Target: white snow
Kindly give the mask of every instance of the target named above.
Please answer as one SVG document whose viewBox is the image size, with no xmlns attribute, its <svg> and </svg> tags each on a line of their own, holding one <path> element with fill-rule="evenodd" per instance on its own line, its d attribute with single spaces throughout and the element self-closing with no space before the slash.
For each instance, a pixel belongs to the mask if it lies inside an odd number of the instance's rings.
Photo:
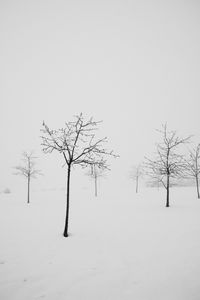
<svg viewBox="0 0 200 300">
<path fill-rule="evenodd" d="M 65 209 L 65 191 L 32 192 L 31 205 L 26 205 L 25 194 L 0 194 L 0 300 L 31 300 L 36 299 L 61 300 L 199 300 L 200 292 L 200 201 L 196 197 L 194 188 L 173 188 L 171 194 L 171 208 L 165 208 L 165 191 L 150 188 L 142 189 L 137 196 L 134 192 L 134 186 L 127 185 L 113 189 L 106 187 L 97 198 L 93 197 L 92 192 L 87 189 L 74 188 L 71 192 L 70 223 L 70 238 L 63 238 L 62 234 L 64 225 Z"/>
</svg>

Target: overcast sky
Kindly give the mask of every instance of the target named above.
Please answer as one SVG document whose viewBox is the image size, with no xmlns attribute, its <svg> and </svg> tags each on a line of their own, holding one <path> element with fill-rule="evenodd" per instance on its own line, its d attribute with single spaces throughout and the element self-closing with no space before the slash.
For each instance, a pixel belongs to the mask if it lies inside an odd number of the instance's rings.
<svg viewBox="0 0 200 300">
<path fill-rule="evenodd" d="M 11 187 L 17 179 L 13 174 L 12 166 L 18 164 L 21 153 L 25 150 L 34 149 L 40 160 L 40 166 L 44 167 L 46 173 L 52 173 L 53 167 L 59 162 L 54 155 L 53 162 L 41 152 L 40 129 L 44 119 L 50 128 L 61 128 L 65 121 L 73 119 L 73 115 L 83 112 L 87 116 L 92 116 L 97 120 L 104 120 L 98 135 L 110 137 L 110 147 L 121 155 L 120 159 L 111 163 L 123 166 L 124 173 L 132 165 L 143 159 L 153 148 L 157 137 L 156 128 L 160 128 L 162 123 L 168 122 L 169 129 L 177 130 L 182 136 L 194 133 L 196 141 L 200 141 L 200 17 L 200 2 L 196 0 L 181 1 L 117 0 L 71 0 L 55 1 L 47 0 L 23 1 L 0 0 L 0 94 L 1 108 L 0 112 L 1 140 L 0 172 L 1 180 L 0 187 Z"/>
</svg>

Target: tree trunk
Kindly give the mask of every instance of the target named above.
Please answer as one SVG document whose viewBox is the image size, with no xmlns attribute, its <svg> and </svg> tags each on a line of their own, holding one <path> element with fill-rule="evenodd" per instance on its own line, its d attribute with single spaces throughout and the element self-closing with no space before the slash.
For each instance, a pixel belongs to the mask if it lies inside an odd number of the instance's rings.
<svg viewBox="0 0 200 300">
<path fill-rule="evenodd" d="M 30 176 L 28 176 L 28 189 L 27 202 L 29 205 L 30 201 Z"/>
<path fill-rule="evenodd" d="M 171 206 L 169 204 L 169 174 L 167 174 L 167 188 L 166 186 L 167 193 L 166 206 L 167 207 Z"/>
<path fill-rule="evenodd" d="M 95 174 L 95 195 L 97 198 L 97 176 Z"/>
<path fill-rule="evenodd" d="M 199 185 L 198 174 L 196 177 L 196 182 L 197 194 L 199 200 L 200 198 Z"/>
<path fill-rule="evenodd" d="M 138 175 L 136 178 L 136 193 L 138 193 Z"/>
<path fill-rule="evenodd" d="M 65 226 L 63 235 L 64 237 L 68 237 L 68 229 L 69 213 L 69 201 L 70 185 L 70 179 L 71 169 L 71 165 L 68 165 L 67 178 L 67 197 L 66 212 Z"/>
</svg>

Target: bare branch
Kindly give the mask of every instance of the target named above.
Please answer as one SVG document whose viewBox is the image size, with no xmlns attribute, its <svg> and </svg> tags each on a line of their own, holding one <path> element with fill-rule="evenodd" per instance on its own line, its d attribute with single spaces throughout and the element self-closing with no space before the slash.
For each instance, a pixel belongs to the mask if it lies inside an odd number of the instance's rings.
<svg viewBox="0 0 200 300">
<path fill-rule="evenodd" d="M 36 178 L 37 175 L 43 175 L 41 171 L 42 170 L 35 169 L 35 159 L 38 157 L 33 156 L 33 152 L 27 153 L 29 152 L 24 152 L 22 155 L 22 159 L 23 165 L 20 165 L 13 168 L 17 170 L 18 171 L 13 174 L 16 175 L 21 175 L 28 178 L 29 177 Z"/>
<path fill-rule="evenodd" d="M 82 114 L 82 113 L 75 116 L 75 121 L 65 123 L 65 127 L 57 130 L 50 130 L 48 126 L 43 122 L 44 129 L 41 130 L 43 134 L 41 138 L 42 138 L 42 144 L 44 153 L 50 153 L 55 150 L 63 154 L 66 165 L 71 165 L 71 164 L 84 166 L 94 164 L 101 166 L 106 166 L 106 161 L 102 158 L 105 156 L 111 156 L 116 158 L 119 155 L 116 155 L 111 151 L 106 150 L 103 146 L 107 141 L 107 137 L 97 140 L 95 140 L 95 136 L 94 132 L 101 121 L 96 122 L 91 118 L 85 122 Z"/>
</svg>

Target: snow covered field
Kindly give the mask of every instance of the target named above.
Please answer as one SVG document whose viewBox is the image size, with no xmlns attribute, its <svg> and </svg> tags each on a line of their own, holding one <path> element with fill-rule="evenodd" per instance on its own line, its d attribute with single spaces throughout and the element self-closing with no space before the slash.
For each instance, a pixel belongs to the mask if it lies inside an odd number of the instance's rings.
<svg viewBox="0 0 200 300">
<path fill-rule="evenodd" d="M 62 232 L 64 227 L 65 205 L 65 191 L 32 192 L 31 204 L 27 205 L 24 193 L 18 194 L 0 194 L 0 300 L 31 300 L 36 299 L 59 300 L 194 300 L 200 299 L 200 201 L 196 199 L 195 188 L 173 188 L 171 194 L 171 208 L 165 208 L 165 191 L 148 188 L 143 189 L 137 196 L 134 192 L 134 187 L 128 184 L 122 188 L 113 191 L 107 187 L 96 199 L 88 189 L 73 189 L 71 195 L 70 226 L 69 230 L 71 234 L 69 238 L 62 238 Z"/>
</svg>

